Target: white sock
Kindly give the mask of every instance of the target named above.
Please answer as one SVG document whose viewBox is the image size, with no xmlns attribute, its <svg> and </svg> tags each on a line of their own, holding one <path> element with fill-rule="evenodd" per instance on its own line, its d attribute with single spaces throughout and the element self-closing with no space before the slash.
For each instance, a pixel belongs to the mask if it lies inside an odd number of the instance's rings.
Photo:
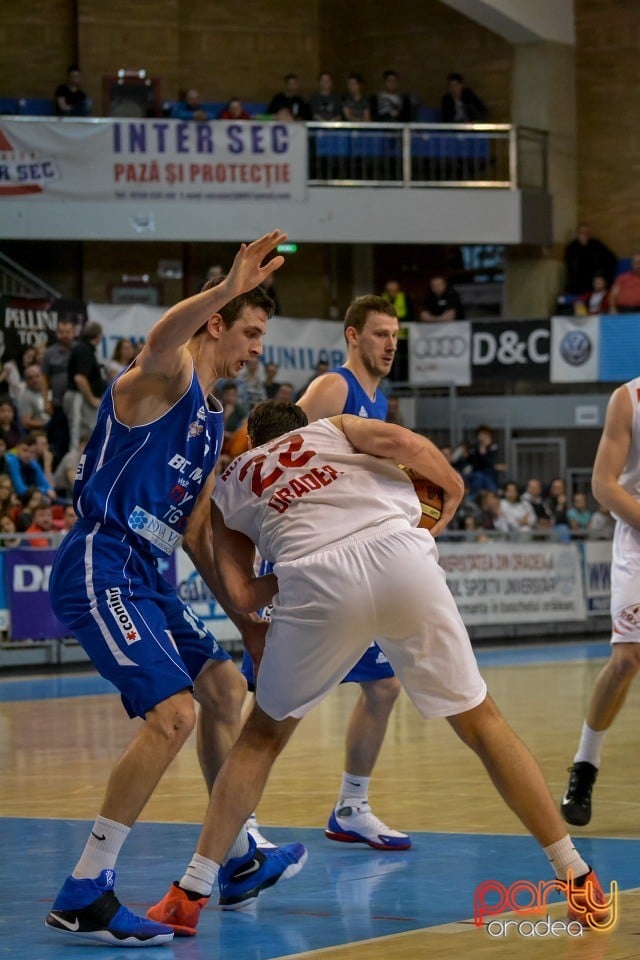
<svg viewBox="0 0 640 960">
<path fill-rule="evenodd" d="M 131 829 L 123 824 L 98 816 L 91 831 L 89 838 L 78 862 L 72 873 L 74 878 L 97 878 L 104 869 L 113 869 L 122 846 Z"/>
<path fill-rule="evenodd" d="M 575 878 L 582 877 L 589 872 L 589 865 L 582 859 L 577 851 L 569 834 L 560 840 L 543 848 L 554 870 L 556 877 L 561 880 L 566 880 L 568 869 L 572 870 Z"/>
<path fill-rule="evenodd" d="M 340 788 L 338 803 L 343 805 L 346 799 L 353 800 L 367 801 L 370 777 L 363 777 L 344 772 L 342 776 L 342 780 Z"/>
<path fill-rule="evenodd" d="M 588 762 L 599 769 L 602 746 L 607 730 L 596 731 L 589 727 L 586 721 L 584 721 L 580 741 L 577 752 L 574 758 L 574 762 Z"/>
<path fill-rule="evenodd" d="M 212 861 L 195 853 L 186 871 L 179 883 L 180 887 L 185 890 L 194 892 L 207 897 L 211 895 L 213 887 L 217 879 L 219 869 L 219 865 Z"/>
<path fill-rule="evenodd" d="M 228 860 L 245 856 L 249 851 L 250 847 L 249 836 L 244 826 L 234 841 L 227 855 L 223 860 L 223 864 L 227 864 Z"/>
</svg>

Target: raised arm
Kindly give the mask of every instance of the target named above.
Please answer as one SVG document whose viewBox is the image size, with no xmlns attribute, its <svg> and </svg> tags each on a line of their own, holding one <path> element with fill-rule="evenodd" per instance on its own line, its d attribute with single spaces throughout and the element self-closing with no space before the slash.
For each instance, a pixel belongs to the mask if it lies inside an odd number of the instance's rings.
<svg viewBox="0 0 640 960">
<path fill-rule="evenodd" d="M 391 459 L 415 471 L 443 488 L 444 494 L 444 505 L 441 518 L 431 531 L 435 537 L 452 519 L 464 495 L 464 483 L 459 473 L 452 468 L 438 448 L 427 438 L 398 425 L 346 415 L 331 418 L 331 422 L 344 432 L 350 443 L 359 451 L 370 455 Z"/>
<path fill-rule="evenodd" d="M 633 407 L 629 391 L 625 386 L 620 386 L 612 395 L 608 404 L 604 427 L 596 455 L 592 477 L 592 489 L 595 499 L 604 507 L 635 528 L 640 529 L 640 502 L 630 495 L 619 483 L 619 478 L 624 468 L 631 447 Z"/>
<path fill-rule="evenodd" d="M 187 360 L 184 348 L 187 342 L 203 324 L 233 298 L 258 286 L 285 262 L 283 256 L 276 256 L 263 265 L 263 261 L 287 236 L 276 229 L 248 245 L 242 244 L 225 279 L 216 286 L 180 302 L 168 310 L 153 327 L 136 362 L 136 367 L 144 374 L 167 377 L 177 376 Z"/>
</svg>

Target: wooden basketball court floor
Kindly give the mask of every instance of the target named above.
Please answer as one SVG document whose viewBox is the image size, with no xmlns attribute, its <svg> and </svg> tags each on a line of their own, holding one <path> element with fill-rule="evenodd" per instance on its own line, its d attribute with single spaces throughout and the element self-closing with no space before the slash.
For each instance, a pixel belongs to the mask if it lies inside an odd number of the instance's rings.
<svg viewBox="0 0 640 960">
<path fill-rule="evenodd" d="M 473 891 L 483 881 L 547 880 L 551 875 L 545 856 L 498 797 L 477 759 L 458 741 L 445 721 L 424 722 L 403 693 L 395 711 L 371 786 L 373 809 L 389 824 L 411 833 L 414 845 L 409 852 L 389 853 L 325 840 L 323 831 L 342 772 L 345 724 L 357 691 L 351 684 L 338 689 L 303 722 L 277 764 L 258 813 L 266 835 L 277 842 L 303 840 L 311 855 L 299 876 L 263 892 L 253 910 L 225 914 L 212 902 L 203 913 L 197 936 L 153 949 L 157 960 L 273 960 L 282 956 L 331 960 L 460 960 L 467 957 L 560 960 L 626 960 L 640 957 L 640 772 L 638 766 L 640 687 L 636 686 L 607 740 L 591 825 L 572 832 L 586 860 L 595 864 L 605 888 L 614 880 L 619 884 L 619 922 L 610 933 L 529 935 L 530 927 L 473 926 Z M 123 958 L 123 949 L 82 945 L 49 932 L 42 922 L 59 887 L 79 855 L 100 802 L 110 766 L 134 731 L 111 687 L 91 672 L 0 678 L 0 955 L 16 960 Z M 490 690 L 505 716 L 536 754 L 556 798 L 562 794 L 593 681 L 608 651 L 607 643 L 588 641 L 478 649 L 478 658 Z M 192 742 L 171 767 L 126 843 L 118 864 L 117 894 L 130 908 L 142 913 L 182 873 L 193 851 L 206 798 Z M 559 900 L 548 907 L 552 921 L 564 919 L 565 908 Z"/>
</svg>

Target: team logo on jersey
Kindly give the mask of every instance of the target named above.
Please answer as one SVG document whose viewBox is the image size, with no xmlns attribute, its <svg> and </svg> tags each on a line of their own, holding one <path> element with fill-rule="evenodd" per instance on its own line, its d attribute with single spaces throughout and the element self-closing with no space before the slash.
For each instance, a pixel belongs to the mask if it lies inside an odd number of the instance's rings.
<svg viewBox="0 0 640 960">
<path fill-rule="evenodd" d="M 193 421 L 189 426 L 188 433 L 188 439 L 191 439 L 199 435 L 203 432 L 204 428 L 202 424 L 197 421 Z"/>
<path fill-rule="evenodd" d="M 362 405 L 358 413 L 358 416 L 368 418 L 368 413 L 364 406 Z"/>
<path fill-rule="evenodd" d="M 106 589 L 107 601 L 107 605 L 113 616 L 119 629 L 127 644 L 130 645 L 140 639 L 140 636 L 134 625 L 121 597 L 121 592 L 119 587 L 114 587 Z"/>
<path fill-rule="evenodd" d="M 206 414 L 205 407 L 204 405 L 199 408 L 197 415 L 198 420 L 206 420 Z"/>
</svg>

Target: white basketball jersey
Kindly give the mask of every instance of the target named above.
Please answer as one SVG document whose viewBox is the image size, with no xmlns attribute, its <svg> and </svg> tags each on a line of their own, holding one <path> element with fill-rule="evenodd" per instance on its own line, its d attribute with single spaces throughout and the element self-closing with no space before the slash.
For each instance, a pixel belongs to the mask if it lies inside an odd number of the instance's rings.
<svg viewBox="0 0 640 960">
<path fill-rule="evenodd" d="M 411 482 L 393 461 L 356 452 L 342 431 L 325 418 L 247 452 L 236 459 L 218 479 L 213 496 L 229 528 L 242 532 L 254 542 L 263 558 L 271 562 L 293 560 L 318 551 L 327 545 L 392 518 L 402 518 L 416 527 L 422 513 Z"/>
<path fill-rule="evenodd" d="M 624 384 L 630 395 L 633 410 L 632 415 L 632 434 L 628 457 L 619 480 L 620 485 L 633 497 L 640 500 L 640 376 Z"/>
</svg>

